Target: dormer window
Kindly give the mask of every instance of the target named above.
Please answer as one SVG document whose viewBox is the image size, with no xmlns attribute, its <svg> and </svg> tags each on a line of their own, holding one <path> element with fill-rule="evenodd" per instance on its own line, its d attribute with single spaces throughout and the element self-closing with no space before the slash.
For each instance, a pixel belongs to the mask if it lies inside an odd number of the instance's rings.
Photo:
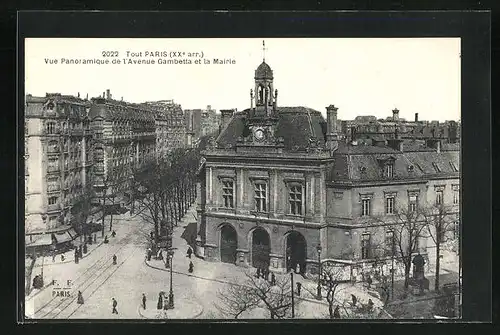
<svg viewBox="0 0 500 335">
<path fill-rule="evenodd" d="M 458 170 L 454 163 L 450 161 L 449 163 L 451 168 L 453 172 L 458 172 Z"/>
<path fill-rule="evenodd" d="M 387 162 L 384 167 L 384 177 L 387 178 L 393 178 L 394 176 L 394 167 L 393 162 Z"/>
<path fill-rule="evenodd" d="M 440 173 L 441 171 L 441 170 L 438 164 L 434 162 L 433 161 L 432 165 L 437 173 Z"/>
</svg>

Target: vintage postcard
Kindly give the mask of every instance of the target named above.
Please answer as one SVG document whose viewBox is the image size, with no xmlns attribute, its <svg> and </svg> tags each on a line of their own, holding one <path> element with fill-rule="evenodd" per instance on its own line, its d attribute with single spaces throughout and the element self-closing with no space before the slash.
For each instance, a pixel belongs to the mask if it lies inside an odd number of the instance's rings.
<svg viewBox="0 0 500 335">
<path fill-rule="evenodd" d="M 174 319 L 461 319 L 460 221 L 461 193 L 461 38 L 141 38 L 27 38 L 24 45 L 25 73 L 24 129 L 25 195 L 25 285 L 24 310 L 26 319 L 140 319 L 145 320 Z"/>
</svg>

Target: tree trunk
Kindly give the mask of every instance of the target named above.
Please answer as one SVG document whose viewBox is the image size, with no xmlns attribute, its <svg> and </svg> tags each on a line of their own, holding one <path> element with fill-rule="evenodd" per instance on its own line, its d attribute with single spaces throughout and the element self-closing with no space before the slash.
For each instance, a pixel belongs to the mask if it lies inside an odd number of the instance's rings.
<svg viewBox="0 0 500 335">
<path fill-rule="evenodd" d="M 436 253 L 436 258 L 435 277 L 435 288 L 434 288 L 436 292 L 439 292 L 439 285 L 440 265 L 440 241 L 439 234 L 437 234 Z"/>
<path fill-rule="evenodd" d="M 409 285 L 410 271 L 411 265 L 412 264 L 408 262 L 406 260 L 404 264 L 405 270 L 405 275 L 404 286 L 405 290 L 408 289 Z"/>
<path fill-rule="evenodd" d="M 333 307 L 331 303 L 329 303 L 329 313 L 330 319 L 334 319 L 334 311 Z"/>
</svg>

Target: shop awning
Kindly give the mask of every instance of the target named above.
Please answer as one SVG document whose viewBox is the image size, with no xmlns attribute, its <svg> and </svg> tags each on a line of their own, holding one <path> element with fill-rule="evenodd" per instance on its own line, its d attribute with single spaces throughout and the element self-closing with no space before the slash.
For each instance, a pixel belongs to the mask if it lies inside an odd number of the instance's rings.
<svg viewBox="0 0 500 335">
<path fill-rule="evenodd" d="M 25 244 L 27 248 L 31 247 L 42 246 L 51 245 L 52 241 L 50 233 L 48 234 L 30 235 L 26 235 L 25 238 Z"/>
</svg>

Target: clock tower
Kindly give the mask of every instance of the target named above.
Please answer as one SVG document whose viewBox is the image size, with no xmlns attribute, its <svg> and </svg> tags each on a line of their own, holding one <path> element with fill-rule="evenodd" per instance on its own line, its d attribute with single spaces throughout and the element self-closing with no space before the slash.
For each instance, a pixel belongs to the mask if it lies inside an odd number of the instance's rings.
<svg viewBox="0 0 500 335">
<path fill-rule="evenodd" d="M 271 68 L 265 61 L 265 56 L 263 60 L 256 70 L 254 78 L 255 82 L 254 90 L 250 91 L 251 107 L 248 114 L 247 125 L 250 133 L 246 142 L 251 142 L 255 145 L 272 145 L 276 143 L 275 132 L 276 125 L 278 121 L 277 114 L 277 90 L 274 90 L 273 79 L 273 72 Z M 263 43 L 263 49 L 265 52 L 264 41 Z"/>
</svg>

